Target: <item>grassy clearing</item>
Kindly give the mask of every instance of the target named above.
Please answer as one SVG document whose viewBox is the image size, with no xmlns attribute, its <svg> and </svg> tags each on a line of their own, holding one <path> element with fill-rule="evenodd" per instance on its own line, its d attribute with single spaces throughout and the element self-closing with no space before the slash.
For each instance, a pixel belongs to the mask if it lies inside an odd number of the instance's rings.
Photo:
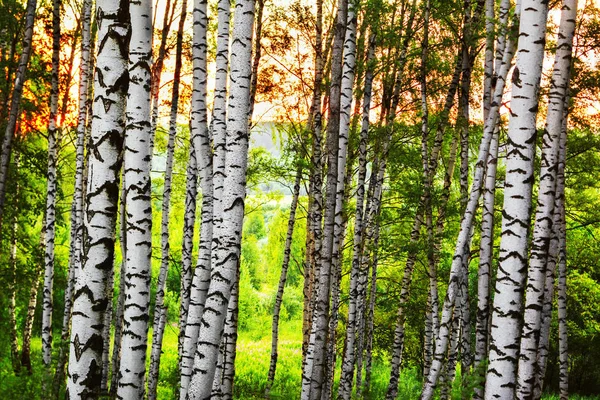
<svg viewBox="0 0 600 400">
<path fill-rule="evenodd" d="M 252 400 L 264 398 L 265 383 L 269 366 L 271 341 L 270 330 L 270 321 L 259 316 L 250 326 L 248 330 L 240 330 L 236 362 L 236 374 L 233 398 L 243 400 Z M 280 331 L 279 358 L 274 385 L 271 391 L 271 399 L 294 400 L 300 398 L 301 382 L 301 354 L 302 332 L 301 321 L 290 321 L 282 323 Z M 41 363 L 41 340 L 37 337 L 32 340 L 32 350 L 33 372 L 31 376 L 24 374 L 18 377 L 13 374 L 8 357 L 0 358 L 0 392 L 3 398 L 12 399 L 36 399 L 51 398 L 44 395 L 44 381 L 48 382 L 49 377 L 45 376 Z M 177 351 L 178 331 L 176 325 L 169 325 L 165 331 L 161 361 L 158 398 L 162 400 L 170 400 L 177 399 L 178 387 Z M 398 400 L 418 400 L 421 390 L 421 377 L 416 368 L 405 368 L 402 373 L 399 388 Z M 371 391 L 363 397 L 369 400 L 383 399 L 389 378 L 389 368 L 386 361 L 374 359 Z M 453 384 L 452 399 L 461 399 L 461 384 L 459 375 Z M 338 357 L 334 390 L 337 390 L 340 371 L 340 362 Z M 574 400 L 600 400 L 600 397 L 582 397 L 574 395 L 569 397 Z M 554 394 L 544 395 L 543 400 L 559 400 L 558 396 Z"/>
</svg>

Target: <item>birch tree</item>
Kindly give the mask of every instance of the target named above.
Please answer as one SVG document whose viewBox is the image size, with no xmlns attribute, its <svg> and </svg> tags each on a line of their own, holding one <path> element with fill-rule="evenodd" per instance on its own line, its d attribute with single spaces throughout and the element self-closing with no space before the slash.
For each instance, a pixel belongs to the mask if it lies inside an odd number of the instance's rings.
<svg viewBox="0 0 600 400">
<path fill-rule="evenodd" d="M 181 75 L 183 43 L 183 33 L 187 11 L 187 0 L 183 0 L 177 35 L 174 77 L 173 81 L 169 130 L 169 137 L 167 147 L 167 156 L 164 182 L 161 225 L 161 266 L 157 283 L 157 289 L 153 327 L 151 359 L 148 381 L 148 396 L 150 400 L 155 399 L 158 383 L 162 343 L 167 317 L 167 311 L 164 302 L 169 263 L 170 246 L 169 239 L 169 215 L 171 204 L 171 193 L 176 133 L 177 135 L 177 120 L 179 101 L 179 90 Z M 192 237 L 193 235 L 193 223 L 192 225 Z"/>
<path fill-rule="evenodd" d="M 337 187 L 338 146 L 340 119 L 340 97 L 342 74 L 342 60 L 348 9 L 348 0 L 339 0 L 335 28 L 331 67 L 331 81 L 329 97 L 330 104 L 328 117 L 327 134 L 327 157 L 328 165 L 323 236 L 323 241 L 319 260 L 318 281 L 314 306 L 309 343 L 305 362 L 303 366 L 303 382 L 301 400 L 320 399 L 326 365 L 325 354 L 328 331 L 328 323 L 330 288 L 330 281 L 335 221 L 335 210 Z"/>
<path fill-rule="evenodd" d="M 60 139 L 57 135 L 58 131 L 57 122 L 59 86 L 60 40 L 61 36 L 60 25 L 60 0 L 53 0 L 52 5 L 52 63 L 49 122 L 48 127 L 48 164 L 47 173 L 46 216 L 45 254 L 44 258 L 45 264 L 43 299 L 42 330 L 42 356 L 44 365 L 48 367 L 51 363 L 52 349 L 52 324 L 53 302 L 54 254 L 56 215 L 57 169 L 57 150 L 60 145 Z"/>
<path fill-rule="evenodd" d="M 281 272 L 277 292 L 273 312 L 272 330 L 271 353 L 270 363 L 265 390 L 265 397 L 268 398 L 275 376 L 278 354 L 278 338 L 280 313 L 287 276 L 291 253 L 291 248 L 294 228 L 296 220 L 296 210 L 298 203 L 302 174 L 302 169 L 300 165 L 297 170 L 293 191 L 287 230 Z"/>
<path fill-rule="evenodd" d="M 123 327 L 117 398 L 140 398 L 144 396 L 144 386 L 150 295 L 152 240 L 151 236 L 152 222 L 151 191 L 150 171 L 151 167 L 151 94 L 152 42 L 152 9 L 150 0 L 146 0 L 130 4 L 131 31 L 128 70 L 130 82 L 127 95 L 126 126 L 124 145 L 124 168 L 125 206 L 126 260 L 125 289 L 123 313 Z"/>
<path fill-rule="evenodd" d="M 499 110 L 506 79 L 514 53 L 514 43 L 508 43 L 505 50 L 495 89 L 491 107 L 483 137 L 479 147 L 479 152 L 468 202 L 465 212 L 461 220 L 460 229 L 451 266 L 449 284 L 444 302 L 439 330 L 436 336 L 436 341 L 434 357 L 431 368 L 425 382 L 421 398 L 423 400 L 431 399 L 440 373 L 444 358 L 448 348 L 452 319 L 460 286 L 459 280 L 464 279 L 463 266 L 469 253 L 467 249 L 470 243 L 473 222 L 483 183 L 485 162 L 488 156 L 490 143 L 493 135 L 493 129 L 499 118 Z"/>
<path fill-rule="evenodd" d="M 204 399 L 210 396 L 219 349 L 220 337 L 225 321 L 226 312 L 232 289 L 236 279 L 237 264 L 239 259 L 244 207 L 248 145 L 248 119 L 251 71 L 251 49 L 254 18 L 254 0 L 240 0 L 235 6 L 231 61 L 226 144 L 226 157 L 221 198 L 217 200 L 221 203 L 222 219 L 215 227 L 214 235 L 216 239 L 212 265 L 210 285 L 198 337 L 198 345 L 191 379 L 187 395 L 188 399 Z"/>
<path fill-rule="evenodd" d="M 530 222 L 531 208 L 531 195 L 533 179 L 533 161 L 535 149 L 536 125 L 540 79 L 542 70 L 548 6 L 546 2 L 524 0 L 521 5 L 521 17 L 517 59 L 512 79 L 511 117 L 509 122 L 507 143 L 506 174 L 500 253 L 491 325 L 489 360 L 485 391 L 485 399 L 513 397 L 517 378 L 517 364 L 520 323 L 522 293 L 527 265 L 527 240 Z"/>
<path fill-rule="evenodd" d="M 524 316 L 519 355 L 517 398 L 530 398 L 533 394 L 536 372 L 536 362 L 538 352 L 545 283 L 549 246 L 552 235 L 553 217 L 556 193 L 560 135 L 562 130 L 565 101 L 569 84 L 573 40 L 577 10 L 577 1 L 565 0 L 563 4 L 554 65 L 549 96 L 546 126 L 542 139 L 542 151 L 539 188 L 527 282 Z"/>
<path fill-rule="evenodd" d="M 127 63 L 128 45 L 128 14 L 124 4 L 113 0 L 101 0 L 97 2 L 98 11 L 98 40 L 94 89 L 95 94 L 91 128 L 89 166 L 89 186 L 86 197 L 85 225 L 83 231 L 83 250 L 86 255 L 75 286 L 68 374 L 67 398 L 81 398 L 98 396 L 101 381 L 102 331 L 104 316 L 108 300 L 106 294 L 108 275 L 112 270 L 114 255 L 114 234 L 118 197 L 118 184 L 125 123 L 125 109 L 128 81 Z"/>
<path fill-rule="evenodd" d="M 12 147 L 12 141 L 16 131 L 17 121 L 20 114 L 20 102 L 21 102 L 28 64 L 32 50 L 32 44 L 35 18 L 36 12 L 37 0 L 28 0 L 26 10 L 25 25 L 21 55 L 19 61 L 15 77 L 7 126 L 4 134 L 0 156 L 0 226 L 1 228 L 4 212 L 4 207 L 6 187 L 6 182 Z"/>
<path fill-rule="evenodd" d="M 206 296 L 206 282 L 210 279 L 211 263 L 211 250 L 213 235 L 213 159 L 208 128 L 206 99 L 207 93 L 207 30 L 208 22 L 206 1 L 200 1 L 194 4 L 193 19 L 194 38 L 192 47 L 193 77 L 192 107 L 190 129 L 190 133 L 193 144 L 202 194 L 200 239 L 197 265 L 192 278 L 190 293 L 189 308 L 186 320 L 181 359 L 181 366 L 180 399 L 185 399 L 191 376 L 198 337 Z"/>
</svg>

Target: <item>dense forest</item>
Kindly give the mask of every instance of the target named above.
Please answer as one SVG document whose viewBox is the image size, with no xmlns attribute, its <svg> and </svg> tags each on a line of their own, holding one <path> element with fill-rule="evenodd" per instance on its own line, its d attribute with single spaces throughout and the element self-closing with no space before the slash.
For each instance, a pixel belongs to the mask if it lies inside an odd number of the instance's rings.
<svg viewBox="0 0 600 400">
<path fill-rule="evenodd" d="M 37 0 L 1 0 L 0 7 L 0 391 L 6 399 L 389 399 L 600 399 L 600 3 L 594 0 Z"/>
</svg>

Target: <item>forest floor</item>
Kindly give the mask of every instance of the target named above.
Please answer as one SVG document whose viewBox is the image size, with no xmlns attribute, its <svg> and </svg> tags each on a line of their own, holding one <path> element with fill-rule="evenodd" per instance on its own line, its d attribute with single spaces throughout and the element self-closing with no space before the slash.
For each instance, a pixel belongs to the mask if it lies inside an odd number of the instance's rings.
<svg viewBox="0 0 600 400">
<path fill-rule="evenodd" d="M 240 331 L 237 345 L 236 374 L 233 398 L 243 400 L 263 399 L 266 379 L 270 360 L 271 334 L 270 328 L 261 324 L 254 324 L 250 329 Z M 271 399 L 292 400 L 300 399 L 301 381 L 301 356 L 302 330 L 301 321 L 288 321 L 282 323 L 280 331 L 279 357 L 275 381 L 271 391 Z M 33 374 L 16 376 L 12 373 L 8 357 L 0 357 L 0 393 L 4 394 L 3 398 L 12 399 L 38 399 L 45 398 L 43 381 L 48 379 L 44 374 L 41 362 L 41 338 L 33 337 L 32 345 Z M 177 341 L 178 331 L 175 325 L 169 325 L 165 331 L 161 361 L 158 398 L 162 400 L 172 400 L 177 398 L 178 377 L 177 364 Z M 363 397 L 368 400 L 383 399 L 389 378 L 389 368 L 387 363 L 374 359 L 371 393 Z M 421 387 L 421 380 L 416 368 L 403 370 L 398 395 L 399 400 L 415 400 L 419 398 Z M 460 380 L 456 378 L 452 392 L 452 399 L 461 399 Z M 600 397 L 586 397 L 570 396 L 574 400 L 600 400 Z M 334 391 L 338 384 L 340 364 L 338 359 Z M 545 395 L 542 400 L 559 400 L 556 395 Z"/>
</svg>

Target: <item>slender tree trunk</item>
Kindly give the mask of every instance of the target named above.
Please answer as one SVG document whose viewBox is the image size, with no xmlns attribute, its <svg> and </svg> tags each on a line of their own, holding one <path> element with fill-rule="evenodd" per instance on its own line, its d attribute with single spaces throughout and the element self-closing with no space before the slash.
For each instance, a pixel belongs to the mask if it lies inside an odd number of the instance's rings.
<svg viewBox="0 0 600 400">
<path fill-rule="evenodd" d="M 162 73 L 165 59 L 167 55 L 168 38 L 173 20 L 177 3 L 177 0 L 166 0 L 166 4 L 164 5 L 162 27 L 160 37 L 160 41 L 151 70 L 152 77 L 151 96 L 152 101 L 151 122 L 151 156 L 152 158 L 156 131 L 158 129 L 159 109 L 159 100 Z M 156 28 L 156 22 L 153 18 L 152 23 L 152 29 Z M 155 2 L 153 7 L 158 7 L 159 2 Z M 160 13 L 154 12 L 154 18 Z"/>
<path fill-rule="evenodd" d="M 343 210 L 346 174 L 345 174 L 348 149 L 348 136 L 350 124 L 356 61 L 356 27 L 357 21 L 354 3 L 348 3 L 347 24 L 343 52 L 344 56 L 341 85 L 340 127 L 339 132 L 338 163 L 335 227 L 338 232 L 334 232 L 338 244 L 334 243 L 334 253 L 341 270 L 341 249 L 343 245 L 344 233 L 341 228 L 343 216 Z M 345 343 L 345 348 L 338 392 L 338 398 L 346 400 L 350 398 L 352 391 L 354 373 L 357 312 L 359 264 L 352 262 L 349 295 L 349 304 Z M 341 274 L 339 272 L 339 279 L 336 286 L 340 286 Z"/>
<path fill-rule="evenodd" d="M 37 296 L 40 283 L 41 273 L 41 269 L 35 272 L 31 287 L 24 328 L 21 353 L 21 366 L 25 368 L 31 376 L 32 370 L 30 353 L 31 347 L 31 341 L 33 325 L 37 303 Z M 42 237 L 44 234 L 42 231 Z"/>
<path fill-rule="evenodd" d="M 230 91 L 228 109 L 227 134 L 226 150 L 227 156 L 222 187 L 222 194 L 217 200 L 221 203 L 219 207 L 223 212 L 215 227 L 213 257 L 210 285 L 205 306 L 211 312 L 205 312 L 202 317 L 192 375 L 187 395 L 188 399 L 204 399 L 210 396 L 218 355 L 221 332 L 225 323 L 226 311 L 233 286 L 237 277 L 237 267 L 240 254 L 241 234 L 243 221 L 248 147 L 248 119 L 251 64 L 251 50 L 254 16 L 254 0 L 239 0 L 235 9 L 231 59 Z"/>
<path fill-rule="evenodd" d="M 111 329 L 114 288 L 114 271 L 111 271 L 108 277 L 107 290 L 107 308 L 104 317 L 102 337 L 103 341 L 102 364 L 102 378 L 100 390 L 102 394 L 108 394 L 108 382 L 110 371 L 110 355 Z"/>
<path fill-rule="evenodd" d="M 126 224 L 126 260 L 125 289 L 123 313 L 123 326 L 117 398 L 143 398 L 144 389 L 150 296 L 152 239 L 151 235 L 152 223 L 151 188 L 150 172 L 151 166 L 151 83 L 152 53 L 152 11 L 151 2 L 147 0 L 139 3 L 130 3 L 131 33 L 128 71 L 130 79 L 126 115 L 127 127 L 124 143 L 124 184 L 126 192 L 125 208 Z"/>
<path fill-rule="evenodd" d="M 479 149 L 478 159 L 476 164 L 471 192 L 465 213 L 463 216 L 451 268 L 449 284 L 445 298 L 439 332 L 436 336 L 436 344 L 434 358 L 429 374 L 426 379 L 421 399 L 426 400 L 431 399 L 439 376 L 443 359 L 448 347 L 450 324 L 454 310 L 455 302 L 463 269 L 464 261 L 468 254 L 467 248 L 470 244 L 472 226 L 483 183 L 485 162 L 487 159 L 493 131 L 490 127 L 494 127 L 499 118 L 499 111 L 506 78 L 514 52 L 514 46 L 510 42 L 506 49 L 498 76 L 498 82 L 495 88 L 492 105 L 482 140 Z"/>
<path fill-rule="evenodd" d="M 552 235 L 548 249 L 548 260 L 546 268 L 544 295 L 544 302 L 542 310 L 542 318 L 540 332 L 540 337 L 536 362 L 536 378 L 533 399 L 537 400 L 541 398 L 546 370 L 546 366 L 549 350 L 550 333 L 552 316 L 552 304 L 554 300 L 555 284 L 556 272 L 559 261 L 558 257 L 560 252 L 559 243 L 560 239 L 559 237 L 562 224 L 562 209 L 563 193 L 564 187 L 562 187 L 564 176 L 564 171 L 561 170 L 563 166 L 561 162 L 563 148 L 561 147 L 562 137 L 565 133 L 562 128 L 559 140 L 559 149 L 556 178 L 557 179 L 554 212 L 553 211 Z M 565 119 L 567 119 L 567 110 L 565 109 Z"/>
<path fill-rule="evenodd" d="M 517 382 L 517 398 L 522 399 L 532 398 L 535 385 L 536 367 L 544 294 L 546 267 L 551 238 L 556 189 L 559 146 L 565 102 L 569 85 L 570 72 L 577 5 L 576 0 L 564 0 L 561 15 L 561 22 L 558 35 L 557 49 L 549 94 L 549 99 L 546 128 L 542 137 L 542 151 L 539 189 L 527 283 L 523 326 L 521 336 Z"/>
<path fill-rule="evenodd" d="M 307 351 L 306 361 L 303 366 L 303 382 L 301 400 L 320 400 L 326 369 L 326 345 L 328 334 L 328 320 L 330 300 L 330 281 L 334 236 L 336 199 L 338 175 L 338 155 L 339 141 L 343 46 L 347 21 L 348 7 L 348 0 L 339 0 L 335 26 L 334 43 L 332 53 L 331 83 L 329 97 L 329 109 L 327 131 L 327 157 L 328 163 L 325 212 L 324 218 L 323 241 L 319 263 L 318 280 L 309 343 Z"/>
<path fill-rule="evenodd" d="M 358 178 L 356 193 L 356 205 L 353 242 L 352 265 L 358 264 L 361 270 L 359 282 L 359 303 L 358 307 L 360 314 L 358 319 L 360 322 L 360 327 L 358 331 L 359 339 L 357 344 L 356 361 L 357 378 L 356 387 L 359 392 L 362 388 L 362 373 L 364 342 L 365 315 L 366 307 L 366 295 L 368 280 L 368 276 L 369 264 L 365 265 L 361 264 L 362 254 L 368 250 L 363 246 L 365 229 L 365 184 L 366 178 L 368 133 L 370 124 L 369 118 L 371 105 L 372 89 L 374 77 L 376 42 L 377 38 L 375 33 L 371 33 L 369 39 L 366 62 L 366 66 L 365 81 L 363 93 L 362 118 L 358 152 L 359 161 Z"/>
<path fill-rule="evenodd" d="M 486 381 L 485 399 L 512 397 L 515 395 L 514 389 L 517 382 L 517 363 L 523 288 L 527 266 L 527 246 L 531 212 L 531 194 L 533 179 L 533 161 L 535 152 L 536 120 L 540 80 L 545 39 L 548 5 L 545 1 L 523 0 L 522 5 L 517 64 L 513 73 L 513 81 L 511 107 L 511 115 L 508 132 L 508 149 L 506 163 L 506 181 L 505 185 L 501 243 L 491 326 L 489 363 Z"/>
<path fill-rule="evenodd" d="M 126 270 L 126 261 L 127 257 L 126 252 L 127 244 L 126 229 L 127 223 L 125 214 L 126 206 L 126 189 L 125 180 L 123 176 L 120 194 L 119 213 L 119 233 L 121 253 L 121 258 L 119 290 L 119 294 L 117 298 L 117 305 L 114 317 L 114 334 L 112 358 L 111 362 L 113 373 L 111 377 L 111 382 L 109 395 L 111 399 L 116 398 L 118 384 L 120 375 L 116 372 L 120 370 L 122 340 L 121 339 L 123 332 L 123 318 L 125 298 Z"/>
<path fill-rule="evenodd" d="M 559 232 L 559 253 L 558 276 L 558 298 L 557 302 L 559 331 L 559 361 L 560 367 L 559 378 L 560 400 L 567 400 L 569 396 L 568 379 L 568 369 L 569 365 L 568 348 L 567 315 L 567 272 L 566 233 L 565 204 L 565 176 L 567 132 L 567 118 L 563 118 L 563 132 L 560 145 L 560 159 L 558 168 L 559 186 L 559 191 L 561 222 Z"/>
<path fill-rule="evenodd" d="M 324 64 L 322 45 L 322 18 L 322 0 L 316 0 L 317 11 L 315 25 L 315 71 L 313 95 L 309 117 L 308 126 L 312 134 L 312 149 L 309 194 L 309 208 L 307 222 L 306 249 L 303 295 L 304 295 L 303 318 L 302 366 L 305 366 L 308 349 L 314 302 L 313 293 L 318 269 L 322 238 L 321 232 L 322 226 L 322 208 L 323 204 L 322 193 L 322 162 L 321 158 L 322 134 L 322 125 L 321 102 Z M 302 384 L 307 386 L 309 376 L 303 372 Z"/>
<path fill-rule="evenodd" d="M 192 48 L 193 70 L 194 68 L 193 81 L 191 123 L 191 136 L 195 152 L 195 157 L 198 164 L 198 174 L 201 180 L 200 185 L 202 193 L 201 216 L 201 223 L 198 258 L 191 285 L 189 305 L 189 309 L 186 320 L 181 359 L 181 364 L 180 400 L 185 399 L 190 380 L 197 345 L 198 335 L 206 297 L 207 286 L 210 279 L 211 267 L 211 249 L 213 237 L 213 205 L 214 201 L 213 184 L 213 156 L 208 128 L 206 99 L 207 93 L 207 28 L 208 24 L 207 9 L 207 1 L 203 0 L 194 4 L 193 19 L 193 28 L 194 44 Z"/>
<path fill-rule="evenodd" d="M 98 45 L 96 61 L 97 66 L 94 93 L 95 97 L 90 146 L 89 173 L 89 187 L 87 191 L 85 221 L 83 236 L 83 251 L 86 256 L 77 280 L 74 297 L 67 395 L 67 399 L 98 396 L 101 382 L 102 328 L 107 304 L 106 289 L 108 275 L 113 266 L 114 252 L 114 234 L 118 195 L 118 175 L 121 163 L 120 156 L 125 125 L 125 105 L 128 82 L 127 64 L 124 55 L 128 54 L 128 11 L 126 5 L 114 0 L 98 0 L 97 5 L 102 17 L 98 27 Z"/>
<path fill-rule="evenodd" d="M 8 307 L 10 331 L 11 360 L 14 373 L 18 374 L 20 370 L 19 351 L 16 316 L 16 298 L 17 286 L 16 282 L 17 266 L 17 243 L 18 221 L 20 182 L 19 178 L 20 152 L 14 152 L 14 159 L 16 183 L 12 215 L 12 227 L 10 243 L 10 257 L 9 261 L 10 275 L 8 288 L 9 292 L 9 302 Z"/>
<path fill-rule="evenodd" d="M 257 89 L 258 73 L 262 51 L 261 38 L 262 40 L 263 15 L 265 0 L 256 0 L 256 14 L 254 46 L 252 66 L 250 97 L 250 107 L 248 116 L 250 129 L 252 128 L 252 119 L 253 115 L 255 98 Z"/>
<path fill-rule="evenodd" d="M 26 78 L 27 67 L 32 49 L 32 43 L 37 0 L 28 0 L 27 4 L 25 22 L 25 27 L 22 46 L 22 52 L 19 61 L 14 84 L 7 125 L 2 144 L 0 156 L 0 227 L 1 229 L 4 212 L 4 207 L 6 187 L 6 182 L 12 147 L 12 141 L 16 131 L 17 121 L 20 114 L 20 104 L 23 92 L 23 88 Z"/>
<path fill-rule="evenodd" d="M 60 28 L 60 0 L 53 0 L 52 23 L 53 30 L 51 87 L 50 96 L 50 111 L 48 131 L 47 190 L 45 220 L 46 227 L 45 244 L 45 267 L 43 297 L 42 330 L 42 359 L 45 366 L 50 367 L 52 352 L 52 324 L 53 300 L 54 257 L 57 181 L 57 150 L 61 144 L 58 135 L 57 119 L 59 87 L 60 39 L 61 35 Z"/>
<path fill-rule="evenodd" d="M 180 296 L 180 309 L 178 347 L 179 361 L 179 368 L 181 369 L 187 319 L 190 304 L 192 277 L 193 273 L 192 268 L 192 255 L 196 216 L 196 203 L 198 176 L 196 154 L 192 138 L 190 136 L 189 149 L 189 158 L 186 176 L 186 191 L 182 251 L 181 285 Z"/>
<path fill-rule="evenodd" d="M 481 233 L 478 275 L 476 327 L 474 370 L 484 380 L 483 364 L 487 357 L 488 351 L 488 344 L 490 296 L 490 286 L 493 257 L 494 231 L 494 217 L 496 174 L 498 160 L 499 130 L 496 128 L 490 144 L 484 188 Z M 483 384 L 475 388 L 474 399 L 483 399 Z"/>
<path fill-rule="evenodd" d="M 288 227 L 284 251 L 284 255 L 279 283 L 274 306 L 272 328 L 271 356 L 265 391 L 265 398 L 269 399 L 269 394 L 274 381 L 278 356 L 278 337 L 280 312 L 283 299 L 283 295 L 287 278 L 287 273 L 289 265 L 295 220 L 296 210 L 300 191 L 300 187 L 302 175 L 302 168 L 300 165 L 296 172 L 296 177 L 293 190 L 292 201 L 290 207 L 290 213 L 288 221 Z"/>
<path fill-rule="evenodd" d="M 176 50 L 176 60 L 173 83 L 169 129 L 169 136 L 167 148 L 167 154 L 162 207 L 161 236 L 161 265 L 158 280 L 154 314 L 151 358 L 148 377 L 148 400 L 156 400 L 160 365 L 160 359 L 165 326 L 167 319 L 164 301 L 166 282 L 168 274 L 170 246 L 169 241 L 169 216 L 175 145 L 175 140 L 177 132 L 177 120 L 179 100 L 179 84 L 181 76 L 183 39 L 183 34 L 187 10 L 187 0 L 183 0 L 177 35 Z M 193 224 L 192 226 L 192 237 L 193 235 Z"/>
<path fill-rule="evenodd" d="M 220 348 L 221 354 L 219 360 L 219 365 L 213 382 L 211 398 L 218 399 L 229 400 L 233 399 L 233 391 L 235 372 L 235 365 L 238 321 L 239 281 L 239 263 L 238 265 L 238 276 L 234 282 L 228 307 L 224 330 Z"/>
</svg>

